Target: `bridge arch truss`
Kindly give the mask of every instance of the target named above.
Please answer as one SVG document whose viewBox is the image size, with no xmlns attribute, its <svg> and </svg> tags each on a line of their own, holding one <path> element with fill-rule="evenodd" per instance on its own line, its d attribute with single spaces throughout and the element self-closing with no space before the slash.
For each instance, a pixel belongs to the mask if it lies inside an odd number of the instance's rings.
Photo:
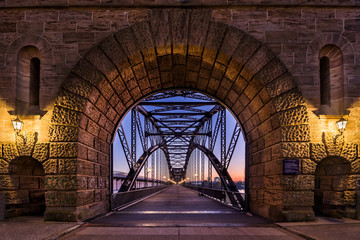
<svg viewBox="0 0 360 240">
<path fill-rule="evenodd" d="M 149 170 L 148 161 L 155 151 L 161 149 L 166 159 L 169 175 L 171 180 L 178 183 L 186 181 L 186 175 L 191 155 L 196 148 L 209 159 L 209 164 L 208 179 L 211 179 L 212 173 L 210 169 L 214 168 L 221 180 L 222 186 L 227 193 L 230 201 L 232 205 L 241 209 L 245 210 L 245 202 L 238 190 L 228 171 L 229 166 L 237 143 L 241 134 L 241 126 L 236 123 L 229 142 L 226 138 L 227 134 L 226 129 L 226 109 L 220 103 L 209 97 L 192 91 L 180 90 L 171 90 L 162 92 L 151 96 L 142 101 L 131 110 L 131 135 L 130 140 L 127 139 L 124 128 L 121 123 L 117 131 L 126 160 L 130 169 L 118 192 L 125 192 L 133 190 L 137 179 L 143 168 L 144 170 L 144 177 L 147 181 Z M 142 153 L 140 157 L 136 159 L 136 149 L 139 139 L 141 143 Z M 220 158 L 216 157 L 214 153 L 215 145 L 218 139 L 220 139 L 220 143 L 216 145 L 220 147 Z M 202 176 L 204 177 L 204 169 L 202 169 Z M 142 116 L 143 120 L 139 117 Z"/>
</svg>

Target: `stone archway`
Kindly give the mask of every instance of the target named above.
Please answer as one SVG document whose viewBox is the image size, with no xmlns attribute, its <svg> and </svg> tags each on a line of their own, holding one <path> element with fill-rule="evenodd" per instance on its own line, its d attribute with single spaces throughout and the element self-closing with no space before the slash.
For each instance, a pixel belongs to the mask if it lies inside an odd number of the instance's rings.
<svg viewBox="0 0 360 240">
<path fill-rule="evenodd" d="M 356 214 L 355 203 L 355 176 L 351 176 L 351 166 L 350 162 L 343 158 L 334 156 L 336 157 L 327 157 L 320 161 L 316 167 L 315 176 L 314 203 L 314 210 L 316 214 L 337 217 L 348 217 L 355 218 Z"/>
<path fill-rule="evenodd" d="M 64 83 L 55 104 L 50 129 L 50 158 L 58 162 L 58 167 L 74 169 L 71 174 L 57 174 L 59 184 L 47 194 L 58 201 L 46 209 L 46 220 L 83 219 L 107 211 L 109 196 L 109 156 L 112 139 L 119 121 L 134 104 L 150 94 L 165 89 L 183 88 L 203 92 L 226 104 L 242 124 L 248 142 L 249 156 L 250 208 L 252 212 L 276 220 L 304 220 L 313 218 L 311 191 L 295 183 L 304 176 L 288 176 L 285 181 L 283 175 L 283 159 L 288 157 L 301 159 L 309 157 L 309 135 L 308 118 L 302 95 L 284 66 L 274 54 L 259 41 L 237 29 L 222 23 L 211 21 L 212 10 L 162 9 L 154 9 L 149 11 L 149 20 L 136 23 L 105 39 L 78 62 Z M 67 184 L 61 184 L 66 179 Z M 301 201 L 296 200 L 303 196 Z"/>
<path fill-rule="evenodd" d="M 32 157 L 18 157 L 9 164 L 9 173 L 7 195 L 6 213 L 5 214 L 6 218 L 24 215 L 42 215 L 45 210 L 45 175 L 43 165 Z"/>
</svg>

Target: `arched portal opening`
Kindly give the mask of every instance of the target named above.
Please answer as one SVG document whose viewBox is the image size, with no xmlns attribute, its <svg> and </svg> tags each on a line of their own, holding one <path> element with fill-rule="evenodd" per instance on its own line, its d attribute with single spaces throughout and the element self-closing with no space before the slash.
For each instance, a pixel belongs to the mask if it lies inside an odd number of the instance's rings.
<svg viewBox="0 0 360 240">
<path fill-rule="evenodd" d="M 314 214 L 335 217 L 350 217 L 355 218 L 356 211 L 355 206 L 356 205 L 355 198 L 356 193 L 354 192 L 355 186 L 351 174 L 351 165 L 345 158 L 335 157 L 328 157 L 319 162 L 316 169 L 315 176 L 314 205 Z"/>
<path fill-rule="evenodd" d="M 246 137 L 249 156 L 249 210 L 256 214 L 281 221 L 312 219 L 313 209 L 312 191 L 303 186 L 290 184 L 283 177 L 283 158 L 297 158 L 301 161 L 309 158 L 310 127 L 305 102 L 291 75 L 275 54 L 260 42 L 251 36 L 234 27 L 212 20 L 212 11 L 183 9 L 154 9 L 149 11 L 148 21 L 138 22 L 117 32 L 106 38 L 88 52 L 75 66 L 65 81 L 54 106 L 50 129 L 51 134 L 50 141 L 52 159 L 63 162 L 76 165 L 68 178 L 80 180 L 85 184 L 61 186 L 61 174 L 55 177 L 59 186 L 46 196 L 52 205 L 47 205 L 47 219 L 84 219 L 108 211 L 110 183 L 112 179 L 110 148 L 120 120 L 138 103 L 152 94 L 171 89 L 189 89 L 207 94 L 214 97 L 226 105 L 242 124 Z M 297 201 L 300 195 L 305 197 L 302 202 Z M 70 214 L 67 207 L 74 207 Z M 62 152 L 65 148 L 73 151 Z M 72 192 L 64 194 L 64 189 Z M 296 179 L 296 175 L 289 178 Z"/>
<path fill-rule="evenodd" d="M 241 127 L 231 113 L 217 101 L 205 95 L 191 90 L 178 89 L 176 90 L 169 90 L 153 94 L 137 104 L 122 120 L 115 136 L 113 147 L 113 193 L 124 192 L 139 189 L 143 189 L 166 184 L 183 184 L 187 186 L 201 188 L 203 192 L 230 191 L 241 192 L 245 199 L 245 141 Z"/>
<path fill-rule="evenodd" d="M 11 183 L 5 193 L 6 203 L 6 217 L 12 217 L 24 215 L 43 215 L 45 208 L 45 194 L 44 179 L 45 181 L 44 170 L 42 164 L 32 157 L 19 157 L 10 163 L 10 169 L 9 180 Z"/>
</svg>

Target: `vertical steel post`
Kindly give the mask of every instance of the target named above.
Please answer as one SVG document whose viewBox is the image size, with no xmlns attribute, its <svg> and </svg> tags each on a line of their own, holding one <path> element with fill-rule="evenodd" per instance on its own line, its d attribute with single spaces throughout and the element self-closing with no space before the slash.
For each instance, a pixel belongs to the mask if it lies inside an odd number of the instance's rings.
<svg viewBox="0 0 360 240">
<path fill-rule="evenodd" d="M 145 118 L 144 123 L 145 126 L 144 127 L 145 134 L 144 132 L 145 138 L 145 149 L 147 152 L 148 148 L 148 144 L 149 138 L 147 134 L 149 131 L 149 120 L 146 116 Z M 144 179 L 145 181 L 144 186 L 147 187 L 148 185 L 148 161 L 146 161 L 144 165 Z"/>
<path fill-rule="evenodd" d="M 157 158 L 157 162 L 156 173 L 157 173 L 156 175 L 157 185 L 159 185 L 159 180 L 161 179 L 160 176 L 160 171 L 161 155 L 161 150 L 158 150 Z"/>
<path fill-rule="evenodd" d="M 221 112 L 222 116 L 221 117 L 221 152 L 221 165 L 222 169 L 224 168 L 226 159 L 226 111 L 224 107 Z M 224 187 L 222 183 L 221 185 L 221 189 L 225 188 Z"/>
<path fill-rule="evenodd" d="M 205 159 L 204 154 L 203 152 L 199 153 L 201 154 L 201 186 L 204 187 L 204 178 L 205 180 L 204 169 Z"/>
<path fill-rule="evenodd" d="M 152 157 L 151 161 L 152 159 L 151 166 L 151 172 L 152 186 L 156 185 L 154 184 L 155 176 L 155 166 L 156 152 L 158 151 L 156 151 L 152 153 Z"/>
<path fill-rule="evenodd" d="M 221 145 L 221 163 L 222 167 L 224 167 L 226 158 L 226 111 L 224 107 L 221 111 Z"/>
<path fill-rule="evenodd" d="M 132 109 L 131 112 L 131 152 L 133 164 L 134 167 L 136 164 L 137 159 L 136 158 L 136 114 L 135 109 Z"/>
<path fill-rule="evenodd" d="M 197 148 L 195 151 L 195 182 L 196 186 L 198 182 L 198 178 L 199 172 L 198 170 L 199 168 L 198 153 Z"/>
<path fill-rule="evenodd" d="M 208 187 L 211 188 L 212 188 L 212 165 L 209 159 L 208 160 Z M 213 135 L 213 131 L 212 128 L 213 130 L 212 121 L 212 117 L 208 120 L 209 122 L 209 129 L 211 133 L 211 137 L 208 138 L 208 147 L 210 150 L 211 146 L 211 143 Z"/>
</svg>

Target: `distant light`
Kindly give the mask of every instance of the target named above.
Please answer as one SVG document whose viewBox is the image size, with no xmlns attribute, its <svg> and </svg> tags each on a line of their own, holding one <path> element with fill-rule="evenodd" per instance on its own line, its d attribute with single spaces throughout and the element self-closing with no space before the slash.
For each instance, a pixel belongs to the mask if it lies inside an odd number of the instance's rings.
<svg viewBox="0 0 360 240">
<path fill-rule="evenodd" d="M 336 122 L 337 127 L 339 132 L 342 133 L 343 133 L 343 132 L 345 129 L 347 124 L 347 120 L 342 117 L 341 117 L 339 121 Z"/>
</svg>

